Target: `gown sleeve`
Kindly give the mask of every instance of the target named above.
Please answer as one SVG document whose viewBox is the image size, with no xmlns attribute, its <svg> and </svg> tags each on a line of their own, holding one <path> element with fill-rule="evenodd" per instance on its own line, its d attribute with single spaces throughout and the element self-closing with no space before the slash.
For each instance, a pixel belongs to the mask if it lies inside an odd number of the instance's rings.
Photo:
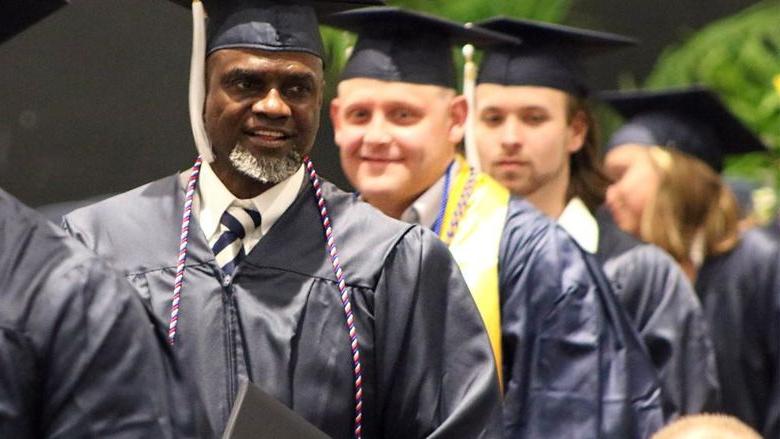
<svg viewBox="0 0 780 439">
<path fill-rule="evenodd" d="M 720 407 L 720 387 L 716 368 L 714 348 L 704 313 L 691 284 L 673 260 L 654 246 L 642 244 L 606 263 L 605 270 L 621 290 L 620 296 L 627 309 L 635 313 L 632 317 L 661 379 L 665 416 L 667 420 L 679 415 L 718 411 Z"/>
<path fill-rule="evenodd" d="M 486 438 L 501 437 L 501 399 L 495 364 L 487 335 L 469 290 L 447 248 L 430 232 L 414 226 L 388 256 L 377 286 L 375 295 L 377 387 L 384 405 L 380 409 L 383 437 L 429 438 L 467 437 L 472 438 Z"/>
<path fill-rule="evenodd" d="M 744 246 L 733 271 L 741 271 L 748 274 L 745 288 L 741 291 L 735 289 L 732 294 L 746 296 L 743 314 L 745 321 L 745 333 L 741 334 L 744 344 L 744 374 L 748 375 L 746 388 L 747 398 L 753 399 L 753 405 L 744 404 L 740 407 L 748 412 L 752 407 L 758 422 L 755 428 L 766 437 L 780 437 L 780 242 L 772 241 L 765 230 L 752 229 L 743 236 Z M 724 332 L 728 328 L 721 328 Z"/>
<path fill-rule="evenodd" d="M 695 286 L 704 308 L 713 338 L 722 395 L 722 411 L 737 417 L 767 437 L 778 437 L 780 433 L 778 398 L 780 390 L 780 363 L 778 339 L 778 300 L 780 296 L 780 257 L 778 245 L 760 229 L 751 229 L 744 233 L 736 247 L 727 253 L 707 258 L 698 273 Z"/>
<path fill-rule="evenodd" d="M 772 262 L 767 263 L 772 268 L 772 272 L 769 276 L 770 285 L 775 285 L 764 296 L 763 306 L 765 314 L 758 316 L 763 321 L 758 325 L 763 326 L 763 343 L 766 348 L 766 356 L 764 360 L 767 364 L 769 386 L 767 390 L 768 395 L 766 411 L 762 424 L 758 427 L 765 437 L 780 437 L 780 252 L 778 252 Z"/>
<path fill-rule="evenodd" d="M 151 434 L 166 437 L 170 436 L 172 425 L 159 425 L 159 420 L 169 418 L 166 413 L 166 394 L 158 391 L 167 387 L 162 352 L 143 307 L 128 285 L 116 278 L 103 274 L 95 267 L 82 267 L 65 273 L 59 273 L 51 282 L 51 291 L 62 299 L 55 308 L 37 307 L 31 319 L 30 333 L 41 334 L 35 344 L 42 347 L 48 370 L 43 393 L 45 400 L 44 418 L 49 420 L 46 430 L 50 437 L 73 437 L 86 424 L 99 436 L 124 435 L 131 437 L 143 437 Z"/>
</svg>

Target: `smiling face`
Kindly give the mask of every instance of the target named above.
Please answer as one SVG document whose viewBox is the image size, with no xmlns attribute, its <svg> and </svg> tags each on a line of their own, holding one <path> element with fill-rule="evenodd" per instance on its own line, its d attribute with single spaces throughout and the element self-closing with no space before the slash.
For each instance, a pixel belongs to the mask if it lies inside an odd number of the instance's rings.
<svg viewBox="0 0 780 439">
<path fill-rule="evenodd" d="M 533 197 L 556 198 L 563 203 L 569 180 L 569 157 L 582 147 L 587 129 L 571 123 L 568 113 L 568 98 L 566 93 L 552 88 L 533 86 L 505 86 L 493 84 L 480 84 L 476 91 L 476 120 L 475 135 L 482 168 L 515 194 L 525 196 L 535 203 Z"/>
<path fill-rule="evenodd" d="M 456 144 L 461 141 L 467 108 L 464 98 L 455 96 L 455 91 L 437 86 L 385 81 L 363 78 L 343 80 L 338 87 L 338 97 L 330 104 L 336 142 L 339 147 L 342 167 L 349 180 L 365 199 L 390 216 L 399 217 L 403 210 L 441 177 L 454 157 Z"/>
<path fill-rule="evenodd" d="M 643 213 L 658 191 L 661 182 L 662 176 L 657 166 L 654 162 L 647 146 L 627 144 L 615 147 L 607 153 L 604 163 L 606 172 L 614 183 L 607 188 L 606 204 L 616 224 L 624 231 L 639 237 L 640 235 Z"/>
<path fill-rule="evenodd" d="M 321 60 L 311 54 L 292 52 L 271 52 L 243 49 L 222 49 L 213 53 L 207 60 L 208 88 L 204 111 L 205 126 L 215 154 L 214 171 L 235 195 L 248 198 L 294 173 L 300 165 L 303 156 L 311 150 L 318 129 L 320 109 L 322 103 L 323 73 Z"/>
</svg>

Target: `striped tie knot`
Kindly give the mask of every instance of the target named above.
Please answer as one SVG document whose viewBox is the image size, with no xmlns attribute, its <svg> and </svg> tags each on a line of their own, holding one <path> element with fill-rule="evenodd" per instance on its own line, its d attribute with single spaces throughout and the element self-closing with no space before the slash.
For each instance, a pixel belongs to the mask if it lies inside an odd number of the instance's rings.
<svg viewBox="0 0 780 439">
<path fill-rule="evenodd" d="M 261 223 L 261 215 L 257 211 L 232 204 L 223 214 L 220 221 L 220 233 L 210 245 L 216 258 L 217 263 L 226 274 L 232 275 L 236 268 L 246 255 L 243 245 L 243 240 L 246 236 L 254 231 Z"/>
</svg>

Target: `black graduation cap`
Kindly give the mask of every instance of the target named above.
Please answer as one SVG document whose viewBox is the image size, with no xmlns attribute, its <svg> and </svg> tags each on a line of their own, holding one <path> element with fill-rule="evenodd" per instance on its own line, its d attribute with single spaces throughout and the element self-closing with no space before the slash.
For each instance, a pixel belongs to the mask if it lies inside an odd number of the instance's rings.
<svg viewBox="0 0 780 439">
<path fill-rule="evenodd" d="M 0 3 L 0 44 L 8 39 L 21 32 L 66 4 L 67 0 L 2 0 Z"/>
<path fill-rule="evenodd" d="M 613 91 L 600 93 L 599 98 L 613 107 L 629 121 L 614 134 L 607 145 L 607 149 L 623 144 L 655 145 L 672 147 L 701 159 L 718 172 L 722 169 L 724 156 L 766 150 L 764 143 L 732 114 L 713 91 L 701 86 L 687 88 L 650 91 Z"/>
<path fill-rule="evenodd" d="M 477 83 L 491 83 L 508 86 L 515 85 L 528 85 L 555 88 L 576 96 L 587 96 L 588 88 L 584 80 L 585 70 L 582 62 L 585 58 L 615 49 L 635 45 L 637 40 L 616 34 L 583 29 L 541 22 L 503 17 L 496 17 L 476 24 L 483 27 L 522 39 L 522 45 L 502 46 L 486 53 L 481 65 Z"/>
<path fill-rule="evenodd" d="M 372 7 L 336 14 L 323 19 L 324 24 L 347 30 L 358 34 L 358 39 L 340 78 L 345 79 L 361 77 L 441 86 L 455 89 L 455 70 L 452 49 L 453 44 L 469 43 L 480 47 L 503 43 L 517 43 L 517 39 L 483 29 L 422 13 L 409 11 L 394 7 Z"/>
<path fill-rule="evenodd" d="M 271 51 L 291 51 L 308 52 L 323 59 L 324 51 L 318 26 L 318 17 L 358 7 L 384 4 L 383 0 L 203 0 L 204 8 L 209 17 L 207 29 L 207 53 L 224 48 L 253 48 Z M 192 0 L 171 0 L 179 5 L 188 7 L 192 4 Z"/>
</svg>

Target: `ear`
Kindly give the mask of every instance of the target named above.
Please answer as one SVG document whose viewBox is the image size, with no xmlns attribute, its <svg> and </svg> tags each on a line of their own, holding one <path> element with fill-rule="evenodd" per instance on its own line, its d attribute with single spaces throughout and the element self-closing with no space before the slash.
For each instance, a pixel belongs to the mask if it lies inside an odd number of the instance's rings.
<svg viewBox="0 0 780 439">
<path fill-rule="evenodd" d="M 329 113 L 332 124 L 334 131 L 340 127 L 340 121 L 338 116 L 340 109 L 340 102 L 338 97 L 336 97 L 331 100 L 329 108 Z"/>
<path fill-rule="evenodd" d="M 469 109 L 466 98 L 462 95 L 458 95 L 451 100 L 449 107 L 449 122 L 448 139 L 451 143 L 456 144 L 460 143 L 463 139 L 465 132 L 465 127 Z"/>
<path fill-rule="evenodd" d="M 585 113 L 582 111 L 577 111 L 575 115 L 573 116 L 569 126 L 570 138 L 566 149 L 572 154 L 580 150 L 584 145 L 588 133 L 589 127 Z"/>
<path fill-rule="evenodd" d="M 333 128 L 333 141 L 338 149 L 341 150 L 341 143 L 338 137 L 343 134 L 341 128 L 342 128 L 341 119 L 339 113 L 341 110 L 341 102 L 337 96 L 330 101 L 330 121 Z"/>
</svg>

